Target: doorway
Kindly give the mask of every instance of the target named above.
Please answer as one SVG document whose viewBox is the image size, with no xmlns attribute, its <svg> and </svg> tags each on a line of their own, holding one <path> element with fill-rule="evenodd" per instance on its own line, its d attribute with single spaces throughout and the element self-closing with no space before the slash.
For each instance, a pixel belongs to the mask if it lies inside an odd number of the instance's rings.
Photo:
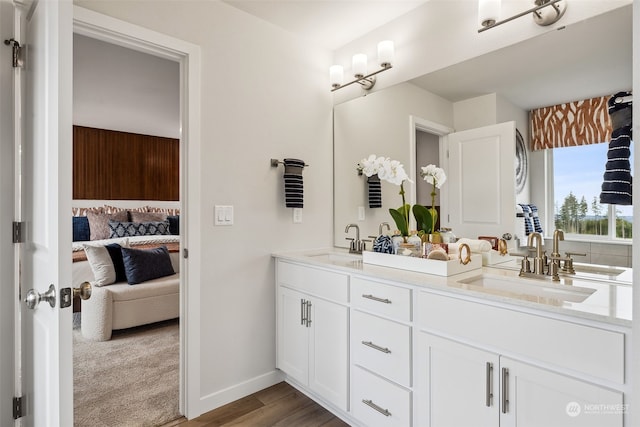
<svg viewBox="0 0 640 427">
<path fill-rule="evenodd" d="M 90 299 L 74 305 L 73 355 L 74 379 L 74 426 L 92 426 L 99 422 L 116 425 L 132 424 L 159 425 L 180 418 L 179 405 L 180 340 L 178 311 L 179 304 L 180 182 L 185 180 L 179 176 L 180 156 L 180 62 L 75 33 L 73 42 L 74 80 L 73 94 L 74 156 L 73 189 L 74 233 L 72 274 L 74 287 L 87 280 L 97 285 L 98 276 L 90 275 L 86 264 L 93 268 L 92 259 L 84 260 L 83 245 L 99 248 L 121 242 L 111 229 L 111 236 L 98 236 L 93 227 L 103 218 L 129 217 L 122 224 L 140 224 L 150 236 L 140 235 L 140 228 L 125 233 L 132 250 L 151 254 L 163 246 L 168 247 L 172 267 L 178 274 L 144 281 L 133 288 L 123 277 L 116 277 L 115 283 L 94 288 Z M 91 225 L 89 236 L 76 231 L 75 224 Z M 151 186 L 155 180 L 164 182 L 162 186 Z"/>
<path fill-rule="evenodd" d="M 200 227 L 200 218 L 197 214 L 201 208 L 197 185 L 200 178 L 200 91 L 200 48 L 196 45 L 85 9 L 74 5 L 74 34 L 88 37 L 173 61 L 179 64 L 180 182 L 180 244 L 179 261 L 180 267 L 179 382 L 179 413 L 191 418 L 200 415 L 199 403 L 200 389 L 200 356 L 199 352 L 200 340 L 199 331 L 200 315 L 199 292 L 199 275 L 201 260 L 197 250 L 187 258 L 188 248 L 200 248 L 200 235 L 196 232 Z"/>
</svg>

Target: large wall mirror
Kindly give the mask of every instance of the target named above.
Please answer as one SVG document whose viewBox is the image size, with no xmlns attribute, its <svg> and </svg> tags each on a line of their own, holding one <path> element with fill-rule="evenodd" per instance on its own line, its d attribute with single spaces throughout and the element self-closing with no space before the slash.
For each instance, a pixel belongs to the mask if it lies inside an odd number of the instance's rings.
<svg viewBox="0 0 640 427">
<path fill-rule="evenodd" d="M 353 223 L 360 225 L 361 236 L 377 235 L 379 223 L 388 222 L 395 229 L 387 208 L 400 206 L 399 187 L 382 183 L 382 208 L 368 208 L 366 177 L 357 175 L 356 167 L 359 160 L 371 154 L 383 155 L 402 162 L 410 176 L 415 179 L 416 170 L 425 160 L 416 159 L 416 123 L 427 123 L 459 130 L 514 120 L 528 146 L 528 111 L 535 108 L 611 94 L 632 88 L 632 4 L 558 30 L 549 32 L 517 44 L 335 106 L 334 112 L 334 244 L 338 247 L 348 247 L 344 226 Z M 529 175 L 523 191 L 527 198 L 544 199 L 545 195 L 542 153 L 529 153 Z M 424 203 L 426 189 L 413 185 L 408 192 L 407 203 Z M 491 97 L 494 108 L 490 114 L 480 106 L 487 104 L 468 101 Z M 446 185 L 438 203 L 446 204 Z M 430 158 L 443 160 L 443 153 L 436 153 Z M 439 147 L 431 138 L 431 151 Z M 502 104 L 509 104 L 509 109 L 501 108 Z"/>
</svg>

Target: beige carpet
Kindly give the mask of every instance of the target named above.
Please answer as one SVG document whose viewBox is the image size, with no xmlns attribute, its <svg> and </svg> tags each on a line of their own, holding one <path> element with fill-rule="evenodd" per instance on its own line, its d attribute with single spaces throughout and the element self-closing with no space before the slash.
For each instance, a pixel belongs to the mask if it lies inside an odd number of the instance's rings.
<svg viewBox="0 0 640 427">
<path fill-rule="evenodd" d="M 177 319 L 122 331 L 115 331 L 111 340 L 103 342 L 93 342 L 85 340 L 78 329 L 74 329 L 74 426 L 79 427 L 137 427 L 162 425 L 179 417 L 178 403 L 179 397 L 179 325 Z"/>
</svg>

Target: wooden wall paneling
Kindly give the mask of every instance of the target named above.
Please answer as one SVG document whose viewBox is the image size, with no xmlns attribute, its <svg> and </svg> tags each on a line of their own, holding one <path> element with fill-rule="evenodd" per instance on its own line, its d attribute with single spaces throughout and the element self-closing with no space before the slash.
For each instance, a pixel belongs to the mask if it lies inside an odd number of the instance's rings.
<svg viewBox="0 0 640 427">
<path fill-rule="evenodd" d="M 116 131 L 74 126 L 73 157 L 73 183 L 74 199 L 129 200 L 160 200 L 175 201 L 179 200 L 179 140 L 175 139 Z"/>
</svg>

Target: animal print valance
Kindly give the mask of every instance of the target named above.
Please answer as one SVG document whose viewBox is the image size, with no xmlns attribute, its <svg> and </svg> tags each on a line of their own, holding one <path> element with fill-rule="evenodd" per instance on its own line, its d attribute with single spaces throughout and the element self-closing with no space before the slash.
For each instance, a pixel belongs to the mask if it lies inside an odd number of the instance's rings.
<svg viewBox="0 0 640 427">
<path fill-rule="evenodd" d="M 607 102 L 611 95 L 535 109 L 530 112 L 531 128 L 531 149 L 536 150 L 552 148 L 585 145 L 606 142 L 610 139 L 612 124 L 607 109 Z"/>
</svg>

